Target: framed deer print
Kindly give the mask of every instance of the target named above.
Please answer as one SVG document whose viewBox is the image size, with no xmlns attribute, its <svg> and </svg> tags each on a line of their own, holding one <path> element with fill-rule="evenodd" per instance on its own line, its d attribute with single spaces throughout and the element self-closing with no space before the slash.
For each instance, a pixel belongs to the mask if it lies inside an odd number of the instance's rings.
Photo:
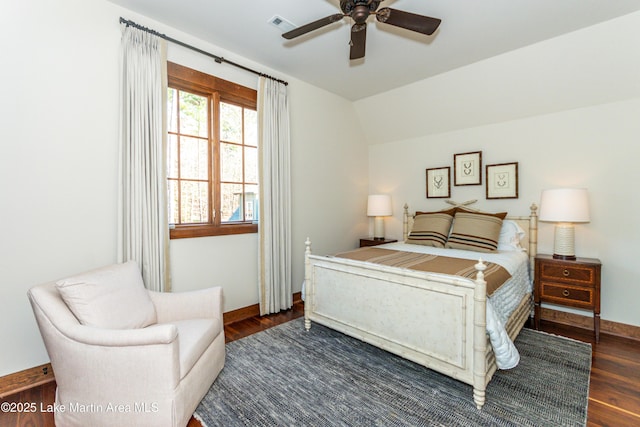
<svg viewBox="0 0 640 427">
<path fill-rule="evenodd" d="M 471 185 L 480 185 L 482 181 L 482 154 L 481 150 L 476 152 L 473 152 L 454 154 L 454 183 L 456 186 Z"/>
<path fill-rule="evenodd" d="M 486 167 L 486 199 L 499 199 L 518 198 L 518 162 L 514 162 L 512 163 L 507 163 L 488 165 Z"/>
<path fill-rule="evenodd" d="M 442 167 L 438 168 L 426 169 L 426 198 L 445 198 L 450 197 L 450 167 Z"/>
</svg>

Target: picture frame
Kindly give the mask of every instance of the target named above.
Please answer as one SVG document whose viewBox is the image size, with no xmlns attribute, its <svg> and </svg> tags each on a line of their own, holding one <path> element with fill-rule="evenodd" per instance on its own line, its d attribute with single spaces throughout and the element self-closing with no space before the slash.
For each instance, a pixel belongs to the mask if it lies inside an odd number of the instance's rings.
<svg viewBox="0 0 640 427">
<path fill-rule="evenodd" d="M 450 191 L 451 187 L 450 178 L 451 168 L 447 166 L 448 167 L 443 167 L 426 169 L 426 198 L 446 198 L 450 197 Z"/>
<path fill-rule="evenodd" d="M 454 186 L 475 185 L 481 185 L 482 181 L 482 151 L 477 151 L 475 152 L 471 152 L 454 154 Z"/>
<path fill-rule="evenodd" d="M 486 168 L 486 199 L 505 199 L 518 198 L 518 162 L 512 162 L 510 163 L 506 163 L 487 165 Z"/>
</svg>

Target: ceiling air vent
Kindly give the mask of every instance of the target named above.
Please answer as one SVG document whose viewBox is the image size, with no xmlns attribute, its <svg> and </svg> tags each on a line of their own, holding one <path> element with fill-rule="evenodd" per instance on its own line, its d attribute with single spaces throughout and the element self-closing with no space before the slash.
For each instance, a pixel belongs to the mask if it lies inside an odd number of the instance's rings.
<svg viewBox="0 0 640 427">
<path fill-rule="evenodd" d="M 297 27 L 289 21 L 284 18 L 280 17 L 282 16 L 274 15 L 268 22 L 272 25 L 276 27 L 283 32 L 287 32 Z"/>
</svg>

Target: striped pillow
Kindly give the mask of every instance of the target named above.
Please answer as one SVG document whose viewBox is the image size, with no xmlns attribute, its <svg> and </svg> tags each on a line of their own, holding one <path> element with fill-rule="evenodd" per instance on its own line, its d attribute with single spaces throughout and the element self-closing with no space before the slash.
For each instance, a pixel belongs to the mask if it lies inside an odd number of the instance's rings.
<svg viewBox="0 0 640 427">
<path fill-rule="evenodd" d="M 455 215 L 452 231 L 445 245 L 446 248 L 462 249 L 483 252 L 492 252 L 497 250 L 499 238 L 503 220 L 507 213 L 492 214 L 488 214 L 458 210 Z"/>
<path fill-rule="evenodd" d="M 454 208 L 450 210 L 430 213 L 420 212 L 415 216 L 411 232 L 409 234 L 406 243 L 416 244 L 444 248 L 451 226 L 453 220 Z"/>
</svg>

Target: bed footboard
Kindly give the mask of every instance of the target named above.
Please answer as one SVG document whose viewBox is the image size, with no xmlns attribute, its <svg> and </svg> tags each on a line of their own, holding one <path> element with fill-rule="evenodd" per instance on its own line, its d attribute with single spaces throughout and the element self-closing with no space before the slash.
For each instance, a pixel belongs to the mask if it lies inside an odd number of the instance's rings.
<svg viewBox="0 0 640 427">
<path fill-rule="evenodd" d="M 305 328 L 309 329 L 313 321 L 364 341 L 473 386 L 476 406 L 480 409 L 484 405 L 487 380 L 486 291 L 483 271 L 486 267 L 481 261 L 476 265 L 477 277 L 475 281 L 458 277 L 447 277 L 426 272 L 398 269 L 382 265 L 370 266 L 358 261 L 340 258 L 311 255 L 311 242 L 307 238 L 305 256 Z"/>
</svg>

